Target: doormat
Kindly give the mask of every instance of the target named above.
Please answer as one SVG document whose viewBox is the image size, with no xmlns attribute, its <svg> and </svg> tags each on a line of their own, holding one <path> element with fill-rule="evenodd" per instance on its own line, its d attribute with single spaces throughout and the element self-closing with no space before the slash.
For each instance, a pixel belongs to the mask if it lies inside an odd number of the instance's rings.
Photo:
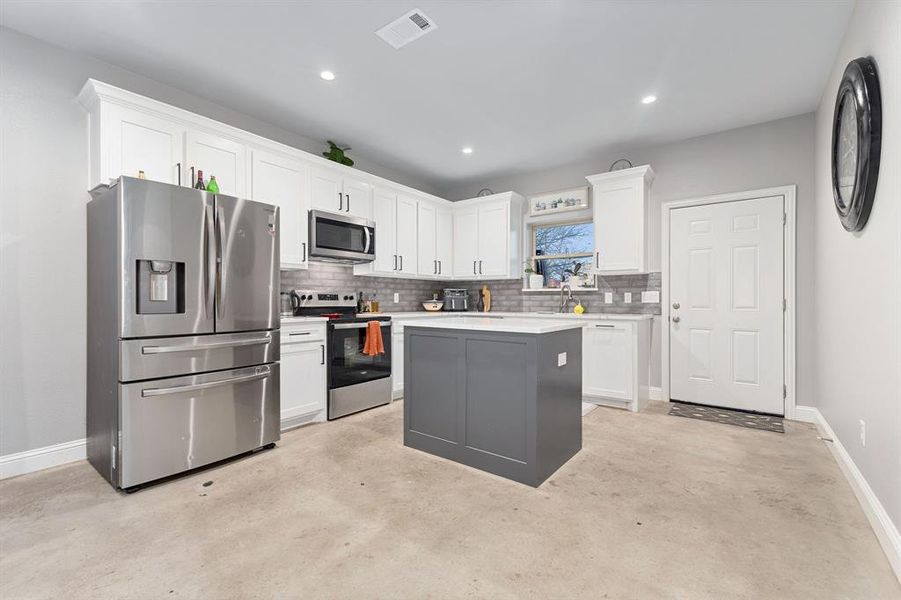
<svg viewBox="0 0 901 600">
<path fill-rule="evenodd" d="M 677 416 L 750 428 L 780 433 L 784 433 L 782 417 L 712 407 L 681 403 L 673 401 L 671 404 L 669 414 Z"/>
</svg>

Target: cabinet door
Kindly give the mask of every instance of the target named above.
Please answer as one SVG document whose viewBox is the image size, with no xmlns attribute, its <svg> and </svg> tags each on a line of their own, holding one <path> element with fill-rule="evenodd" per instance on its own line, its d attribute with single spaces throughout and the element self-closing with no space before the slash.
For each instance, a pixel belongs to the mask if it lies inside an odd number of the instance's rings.
<svg viewBox="0 0 901 600">
<path fill-rule="evenodd" d="M 420 202 L 418 214 L 418 267 L 417 271 L 420 276 L 434 276 L 438 274 L 438 269 L 436 249 L 437 245 L 436 237 L 437 233 L 437 210 L 435 206 L 427 202 Z"/>
<path fill-rule="evenodd" d="M 396 246 L 396 217 L 397 195 L 386 190 L 376 189 L 374 194 L 373 211 L 373 219 L 375 223 L 375 247 L 376 257 L 372 264 L 373 272 L 392 274 L 396 272 L 398 265 Z"/>
<path fill-rule="evenodd" d="M 507 276 L 509 263 L 508 255 L 510 231 L 509 218 L 509 208 L 507 203 L 485 205 L 479 208 L 478 217 L 478 271 L 480 276 L 487 277 Z"/>
<path fill-rule="evenodd" d="M 453 233 L 454 237 L 453 248 L 453 275 L 459 277 L 473 278 L 478 275 L 477 268 L 479 245 L 479 213 L 477 207 L 470 207 L 454 211 L 453 220 Z"/>
<path fill-rule="evenodd" d="M 337 173 L 323 169 L 313 168 L 311 175 L 311 206 L 315 209 L 333 212 L 344 212 L 344 207 L 342 185 L 342 178 Z"/>
<path fill-rule="evenodd" d="M 392 340 L 392 398 L 395 399 L 403 397 L 404 383 L 404 337 L 402 333 L 393 335 Z"/>
<path fill-rule="evenodd" d="M 632 398 L 633 365 L 632 338 L 631 325 L 619 325 L 604 323 L 595 323 L 586 326 L 583 330 L 583 395 L 615 398 L 627 400 Z"/>
<path fill-rule="evenodd" d="M 418 202 L 414 199 L 398 195 L 397 201 L 396 216 L 397 216 L 395 233 L 396 237 L 396 252 L 399 258 L 398 272 L 407 275 L 416 275 L 418 266 L 417 255 L 417 218 Z"/>
<path fill-rule="evenodd" d="M 622 187 L 594 192 L 594 218 L 596 249 L 596 261 L 599 270 L 607 272 L 638 272 L 644 270 L 642 249 L 645 235 L 643 228 L 644 211 L 641 182 L 625 182 Z"/>
<path fill-rule="evenodd" d="M 451 209 L 438 208 L 436 216 L 436 258 L 438 262 L 438 276 L 449 278 L 453 276 L 453 213 Z"/>
<path fill-rule="evenodd" d="M 282 420 L 326 410 L 327 390 L 325 356 L 325 341 L 317 343 L 281 343 L 281 377 L 280 386 L 281 420 Z"/>
<path fill-rule="evenodd" d="M 197 170 L 203 170 L 204 181 L 208 182 L 211 176 L 215 176 L 218 183 L 221 194 L 242 198 L 246 197 L 245 180 L 246 163 L 245 158 L 245 145 L 229 139 L 195 131 L 187 131 L 187 165 L 195 169 L 194 176 L 196 181 Z M 187 177 L 191 178 L 191 172 L 189 167 Z"/>
<path fill-rule="evenodd" d="M 309 168 L 304 162 L 290 157 L 253 149 L 252 154 L 251 183 L 251 199 L 280 206 L 280 261 L 282 268 L 291 268 L 306 267 L 308 251 L 307 244 L 308 231 L 307 222 L 309 182 Z"/>
<path fill-rule="evenodd" d="M 372 199 L 373 193 L 371 185 L 351 179 L 344 178 L 343 183 L 344 205 L 345 212 L 351 215 L 367 219 L 372 219 Z"/>
<path fill-rule="evenodd" d="M 104 173 L 102 183 L 122 175 L 137 177 L 140 171 L 144 171 L 146 179 L 178 185 L 179 165 L 181 165 L 182 183 L 187 185 L 190 174 L 185 172 L 183 152 L 186 129 L 181 125 L 136 111 L 114 106 L 110 106 L 104 118 L 108 119 L 107 137 L 104 149 L 106 153 Z"/>
</svg>

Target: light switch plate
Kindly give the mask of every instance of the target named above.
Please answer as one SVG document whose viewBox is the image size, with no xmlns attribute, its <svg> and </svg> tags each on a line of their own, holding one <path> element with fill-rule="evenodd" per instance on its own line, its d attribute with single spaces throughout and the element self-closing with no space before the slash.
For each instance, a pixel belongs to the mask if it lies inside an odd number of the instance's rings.
<svg viewBox="0 0 901 600">
<path fill-rule="evenodd" d="M 631 303 L 632 301 L 632 296 L 631 292 L 625 292 L 624 295 L 624 303 Z"/>
<path fill-rule="evenodd" d="M 394 293 L 393 296 L 393 302 L 395 303 L 399 303 L 399 293 Z"/>
<path fill-rule="evenodd" d="M 613 302 L 613 293 L 611 292 L 605 292 L 604 295 L 604 302 L 607 304 L 612 304 Z"/>
<path fill-rule="evenodd" d="M 558 367 L 566 366 L 567 362 L 567 353 L 565 352 L 561 352 L 563 353 L 558 353 L 558 357 L 557 361 L 558 363 Z"/>
<path fill-rule="evenodd" d="M 660 303 L 660 291 L 643 291 L 641 294 L 641 303 Z"/>
</svg>

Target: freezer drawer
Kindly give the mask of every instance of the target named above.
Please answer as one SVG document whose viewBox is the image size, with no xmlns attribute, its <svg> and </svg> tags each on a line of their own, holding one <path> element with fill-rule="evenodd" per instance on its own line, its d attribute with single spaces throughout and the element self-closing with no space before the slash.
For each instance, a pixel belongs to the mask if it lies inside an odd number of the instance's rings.
<svg viewBox="0 0 901 600">
<path fill-rule="evenodd" d="M 119 487 L 127 488 L 218 461 L 279 440 L 279 364 L 265 365 L 186 377 L 162 379 L 137 383 L 120 384 L 120 433 L 121 437 Z"/>
<path fill-rule="evenodd" d="M 166 338 L 156 338 L 120 341 L 120 367 L 119 380 L 124 382 L 192 374 L 211 371 L 237 368 L 274 362 L 279 359 L 279 331 L 267 331 Z"/>
</svg>

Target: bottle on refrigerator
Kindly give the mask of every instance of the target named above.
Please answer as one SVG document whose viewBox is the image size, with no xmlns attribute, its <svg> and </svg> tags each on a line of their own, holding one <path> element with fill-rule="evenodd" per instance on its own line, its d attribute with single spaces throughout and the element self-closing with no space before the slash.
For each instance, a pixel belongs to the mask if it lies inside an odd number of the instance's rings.
<svg viewBox="0 0 901 600">
<path fill-rule="evenodd" d="M 218 184 L 214 175 L 210 175 L 209 181 L 206 187 L 206 191 L 217 195 L 220 191 Z"/>
<path fill-rule="evenodd" d="M 193 188 L 201 190 L 206 190 L 206 186 L 203 180 L 203 174 L 202 170 L 197 170 L 197 180 Z"/>
</svg>

